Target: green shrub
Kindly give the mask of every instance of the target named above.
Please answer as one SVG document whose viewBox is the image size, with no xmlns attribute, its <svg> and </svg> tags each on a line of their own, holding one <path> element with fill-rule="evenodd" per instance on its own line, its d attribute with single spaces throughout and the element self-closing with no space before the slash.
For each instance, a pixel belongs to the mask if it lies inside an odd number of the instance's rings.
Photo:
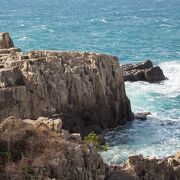
<svg viewBox="0 0 180 180">
<path fill-rule="evenodd" d="M 25 167 L 24 170 L 25 174 L 29 176 L 30 180 L 34 180 L 35 178 L 35 173 L 31 165 L 29 165 Z"/>
<path fill-rule="evenodd" d="M 86 137 L 85 135 L 84 140 L 86 144 L 90 144 L 91 145 L 92 144 L 95 148 L 97 151 L 106 151 L 110 148 L 109 147 L 108 145 L 103 143 L 99 136 L 93 132 L 90 132 Z"/>
</svg>

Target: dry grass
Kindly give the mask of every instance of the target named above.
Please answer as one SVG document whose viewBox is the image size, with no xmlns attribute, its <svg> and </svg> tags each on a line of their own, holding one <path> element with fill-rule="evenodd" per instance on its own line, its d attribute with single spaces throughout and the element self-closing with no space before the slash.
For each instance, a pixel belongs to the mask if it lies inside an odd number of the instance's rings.
<svg viewBox="0 0 180 180">
<path fill-rule="evenodd" d="M 33 179 L 38 179 L 38 176 L 49 176 L 43 171 L 44 167 L 44 162 L 48 162 L 48 160 L 52 159 L 58 156 L 59 157 L 62 155 L 66 155 L 67 151 L 67 146 L 68 142 L 61 138 L 60 135 L 54 132 L 41 129 L 36 129 L 31 125 L 25 123 L 20 120 L 12 120 L 12 122 L 8 122 L 1 128 L 0 135 L 0 177 L 5 180 L 6 179 L 16 179 L 21 180 L 28 179 L 32 180 Z"/>
</svg>

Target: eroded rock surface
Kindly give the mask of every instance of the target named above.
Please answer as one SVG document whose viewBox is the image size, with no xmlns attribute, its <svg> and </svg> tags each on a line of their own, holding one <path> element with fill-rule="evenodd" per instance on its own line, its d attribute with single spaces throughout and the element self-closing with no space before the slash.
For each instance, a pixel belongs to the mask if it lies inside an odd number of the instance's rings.
<svg viewBox="0 0 180 180">
<path fill-rule="evenodd" d="M 31 120 L 22 120 L 15 117 L 9 117 L 0 124 L 0 179 L 7 180 L 16 180 L 14 179 L 23 180 L 27 179 L 50 180 L 54 179 L 59 180 L 103 180 L 108 173 L 110 168 L 106 165 L 103 161 L 100 155 L 96 151 L 93 146 L 89 146 L 83 143 L 80 138 L 80 134 L 71 134 L 67 131 L 60 128 L 62 123 L 61 119 L 49 119 L 45 117 L 42 117 L 35 121 Z"/>
<path fill-rule="evenodd" d="M 158 82 L 166 79 L 165 75 L 163 73 L 162 69 L 158 66 L 153 66 L 153 65 L 152 61 L 148 60 L 147 61 L 137 64 L 130 64 L 122 65 L 121 67 L 123 71 L 124 80 L 127 81 L 141 81 L 154 82 Z"/>
<path fill-rule="evenodd" d="M 174 156 L 173 156 L 161 159 L 151 158 L 153 157 L 148 157 L 144 158 L 142 155 L 134 156 L 129 157 L 129 162 L 127 163 L 127 167 L 134 169 L 135 174 L 137 175 L 138 179 L 143 180 L 179 180 L 180 178 L 180 159 L 179 152 Z"/>
<path fill-rule="evenodd" d="M 123 77 L 120 68 L 118 58 L 108 55 L 93 53 L 81 52 L 83 53 L 75 52 L 41 51 L 33 51 L 26 53 L 22 53 L 17 50 L 4 55 L 0 64 L 1 68 L 0 73 L 0 118 L 3 119 L 14 115 L 23 119 L 29 118 L 34 119 L 38 118 L 40 116 L 50 116 L 59 114 L 62 118 L 68 116 L 72 116 L 77 117 L 66 120 L 63 124 L 71 132 L 81 132 L 82 135 L 88 131 L 96 130 L 100 132 L 104 129 L 115 127 L 120 124 L 124 124 L 133 119 L 133 113 L 132 113 L 129 100 L 126 95 Z"/>
</svg>

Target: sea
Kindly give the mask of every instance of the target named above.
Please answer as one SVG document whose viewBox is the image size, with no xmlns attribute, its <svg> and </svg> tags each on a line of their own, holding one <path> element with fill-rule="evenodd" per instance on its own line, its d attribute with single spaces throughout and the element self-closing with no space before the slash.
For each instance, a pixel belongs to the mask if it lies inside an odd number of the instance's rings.
<svg viewBox="0 0 180 180">
<path fill-rule="evenodd" d="M 142 154 L 146 156 L 153 156 L 158 158 L 173 154 L 180 149 L 180 0 L 1 0 L 0 5 L 0 32 L 9 32 L 16 46 L 25 52 L 29 50 L 38 49 L 64 50 L 79 51 L 92 51 L 114 55 L 118 57 L 121 64 L 132 63 L 137 63 L 147 59 L 152 60 L 155 65 L 159 65 L 163 70 L 168 80 L 155 84 L 144 82 L 126 82 L 126 91 L 131 102 L 133 112 L 142 112 L 147 111 L 151 112 L 146 121 L 135 120 L 122 127 L 116 129 L 106 133 L 105 137 L 110 147 L 108 151 L 101 153 L 105 162 L 110 163 L 121 163 L 127 160 L 128 156 L 138 154 Z"/>
</svg>

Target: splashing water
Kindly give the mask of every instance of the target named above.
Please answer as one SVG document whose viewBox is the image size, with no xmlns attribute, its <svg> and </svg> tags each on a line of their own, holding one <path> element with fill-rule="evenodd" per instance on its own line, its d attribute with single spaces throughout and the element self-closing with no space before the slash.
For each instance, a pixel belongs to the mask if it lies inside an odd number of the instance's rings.
<svg viewBox="0 0 180 180">
<path fill-rule="evenodd" d="M 134 112 L 138 112 L 149 111 L 152 113 L 146 121 L 142 121 L 136 120 L 134 122 L 128 123 L 125 127 L 121 127 L 113 131 L 106 134 L 106 138 L 108 143 L 110 144 L 110 149 L 106 152 L 101 153 L 107 163 L 120 163 L 126 160 L 129 155 L 138 154 L 142 153 L 146 156 L 151 156 L 160 157 L 170 155 L 174 153 L 178 150 L 180 150 L 180 86 L 179 82 L 180 78 L 180 61 L 173 61 L 171 62 L 165 62 L 160 64 L 161 68 L 163 69 L 164 73 L 168 78 L 168 80 L 158 83 L 154 84 L 145 82 L 127 82 L 126 85 L 127 94 L 131 100 L 132 107 Z"/>
</svg>

